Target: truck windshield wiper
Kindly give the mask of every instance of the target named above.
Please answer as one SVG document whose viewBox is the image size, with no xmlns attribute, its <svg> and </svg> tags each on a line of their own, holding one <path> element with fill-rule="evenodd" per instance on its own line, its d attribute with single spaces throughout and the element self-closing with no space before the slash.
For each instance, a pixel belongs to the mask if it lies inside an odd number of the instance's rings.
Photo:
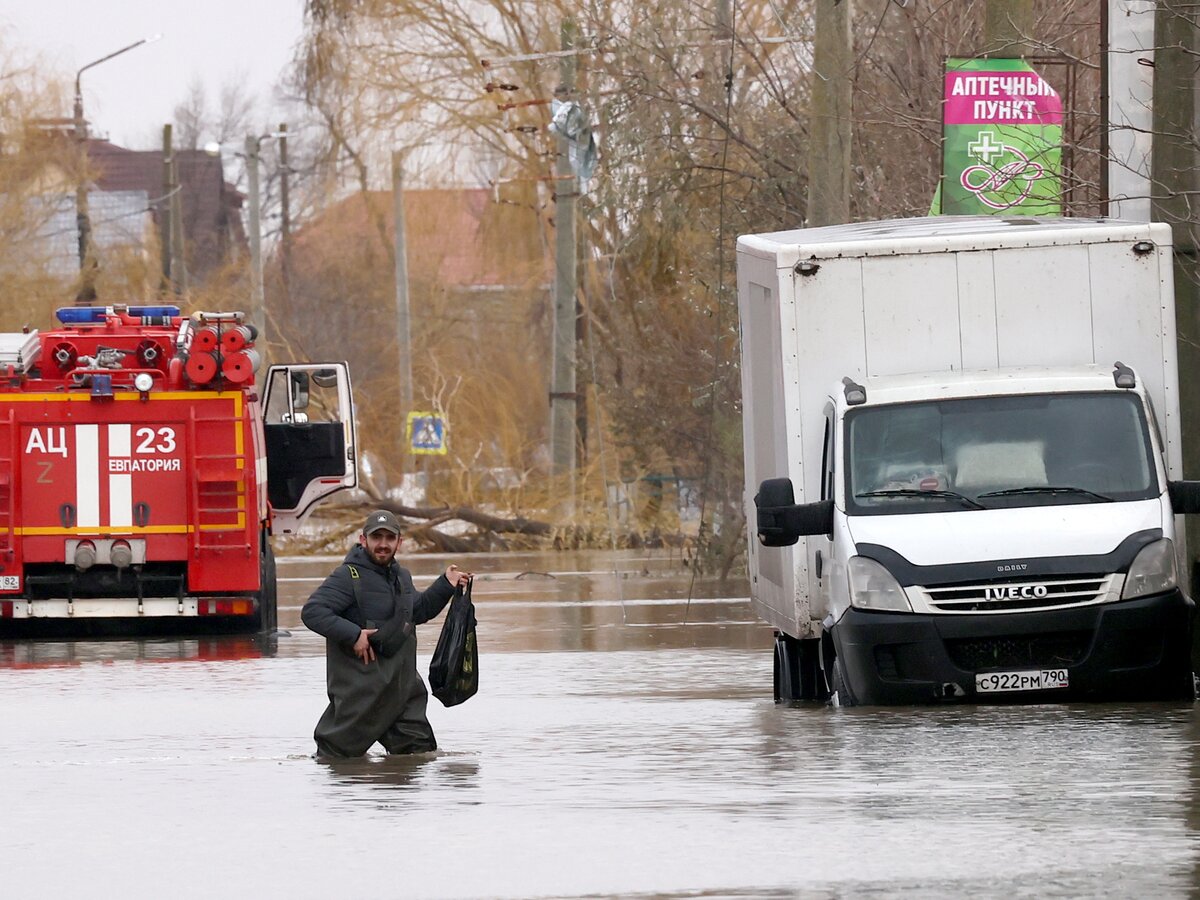
<svg viewBox="0 0 1200 900">
<path fill-rule="evenodd" d="M 914 497 L 958 500 L 973 509 L 986 509 L 987 507 L 964 495 L 953 491 L 936 489 L 932 490 L 922 490 L 910 488 L 897 488 L 870 491 L 855 494 L 855 498 L 884 497 Z"/>
<path fill-rule="evenodd" d="M 996 497 L 1032 494 L 1074 494 L 1092 498 L 1099 502 L 1114 502 L 1111 497 L 1086 489 L 1069 486 L 1026 486 L 982 493 L 978 497 Z"/>
</svg>

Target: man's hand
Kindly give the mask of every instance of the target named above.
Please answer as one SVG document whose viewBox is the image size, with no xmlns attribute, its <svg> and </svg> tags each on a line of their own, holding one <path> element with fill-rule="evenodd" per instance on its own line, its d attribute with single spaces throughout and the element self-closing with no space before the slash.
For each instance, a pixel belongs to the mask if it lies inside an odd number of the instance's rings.
<svg viewBox="0 0 1200 900">
<path fill-rule="evenodd" d="M 457 565 L 451 564 L 445 572 L 445 576 L 452 586 L 456 588 L 461 584 L 465 585 L 473 578 L 473 574 L 468 572 L 464 572 L 459 569 Z"/>
<path fill-rule="evenodd" d="M 376 657 L 373 649 L 369 642 L 369 637 L 376 633 L 377 629 L 362 629 L 358 638 L 353 647 L 353 651 L 363 663 L 368 663 L 374 661 Z"/>
</svg>

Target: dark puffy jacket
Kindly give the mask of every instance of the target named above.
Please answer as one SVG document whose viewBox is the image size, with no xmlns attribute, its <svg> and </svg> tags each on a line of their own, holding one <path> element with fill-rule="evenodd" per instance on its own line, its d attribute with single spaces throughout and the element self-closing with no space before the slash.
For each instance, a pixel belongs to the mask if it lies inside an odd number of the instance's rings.
<svg viewBox="0 0 1200 900">
<path fill-rule="evenodd" d="M 426 622 L 438 615 L 455 592 L 443 573 L 426 591 L 417 593 L 410 572 L 394 561 L 387 569 L 376 564 L 361 545 L 355 545 L 347 554 L 344 561 L 313 593 L 302 608 L 301 619 L 309 629 L 347 647 L 354 644 L 367 620 L 379 623 L 390 617 L 394 608 L 416 625 Z M 352 577 L 346 563 L 358 570 L 362 610 L 355 599 Z"/>
</svg>

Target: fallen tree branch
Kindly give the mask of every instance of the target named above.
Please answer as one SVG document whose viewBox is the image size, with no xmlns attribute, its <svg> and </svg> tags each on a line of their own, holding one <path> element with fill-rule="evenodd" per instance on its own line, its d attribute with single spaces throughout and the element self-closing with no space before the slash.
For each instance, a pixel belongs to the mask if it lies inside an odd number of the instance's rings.
<svg viewBox="0 0 1200 900">
<path fill-rule="evenodd" d="M 509 519 L 491 515 L 470 507 L 451 507 L 417 508 L 389 502 L 384 502 L 382 507 L 400 516 L 412 519 L 436 520 L 443 522 L 452 519 L 459 519 L 487 531 L 503 534 L 520 534 L 542 536 L 549 536 L 554 530 L 550 523 L 518 517 Z"/>
</svg>

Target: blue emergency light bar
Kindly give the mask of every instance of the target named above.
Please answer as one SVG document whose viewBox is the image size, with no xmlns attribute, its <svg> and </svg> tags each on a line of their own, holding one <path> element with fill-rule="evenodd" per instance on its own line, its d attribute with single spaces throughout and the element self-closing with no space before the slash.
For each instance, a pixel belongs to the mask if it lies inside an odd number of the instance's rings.
<svg viewBox="0 0 1200 900">
<path fill-rule="evenodd" d="M 181 315 L 177 306 L 163 306 L 97 307 L 67 307 L 57 309 L 55 314 L 60 323 L 65 325 L 100 324 L 104 322 L 106 316 L 115 315 L 121 312 L 131 316 L 144 319 L 155 318 L 164 320 Z M 161 321 L 156 323 L 151 322 L 145 324 L 170 324 L 167 322 Z"/>
</svg>

